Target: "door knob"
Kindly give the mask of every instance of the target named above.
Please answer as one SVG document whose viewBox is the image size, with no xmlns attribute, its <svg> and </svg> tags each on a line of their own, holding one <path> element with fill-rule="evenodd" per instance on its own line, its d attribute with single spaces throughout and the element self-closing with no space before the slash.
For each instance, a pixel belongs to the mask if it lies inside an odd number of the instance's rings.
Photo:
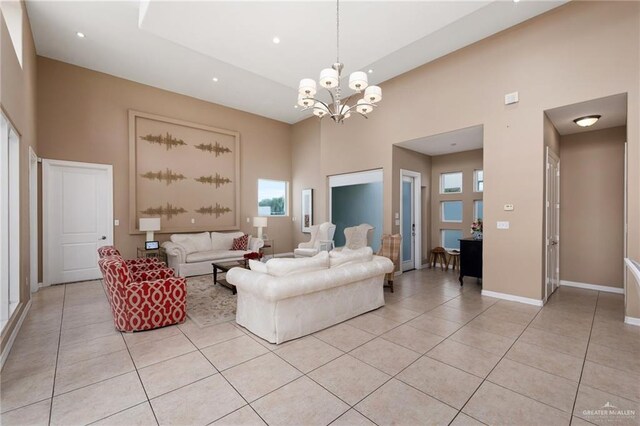
<svg viewBox="0 0 640 426">
<path fill-rule="evenodd" d="M 105 240 L 108 238 L 105 236 L 103 236 L 99 239 L 101 240 Z"/>
</svg>

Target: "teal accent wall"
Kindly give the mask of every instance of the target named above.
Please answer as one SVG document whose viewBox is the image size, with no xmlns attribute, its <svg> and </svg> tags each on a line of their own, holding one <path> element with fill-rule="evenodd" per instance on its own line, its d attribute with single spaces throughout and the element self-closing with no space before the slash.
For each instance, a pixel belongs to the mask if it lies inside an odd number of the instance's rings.
<svg viewBox="0 0 640 426">
<path fill-rule="evenodd" d="M 336 187 L 331 188 L 331 192 L 332 200 L 331 204 L 332 214 L 332 223 L 336 225 L 336 230 L 334 239 L 336 247 L 345 246 L 344 228 L 354 226 L 364 223 L 368 223 L 374 227 L 372 245 L 374 252 L 378 250 L 382 234 L 383 224 L 383 189 L 382 182 L 370 183 Z"/>
</svg>

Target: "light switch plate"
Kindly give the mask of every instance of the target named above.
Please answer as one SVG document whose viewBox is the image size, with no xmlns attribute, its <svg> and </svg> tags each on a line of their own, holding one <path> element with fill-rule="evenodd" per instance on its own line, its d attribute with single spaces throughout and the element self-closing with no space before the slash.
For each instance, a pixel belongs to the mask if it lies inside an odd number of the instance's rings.
<svg viewBox="0 0 640 426">
<path fill-rule="evenodd" d="M 398 226 L 400 225 L 400 220 L 398 219 L 395 220 L 395 225 Z"/>
<path fill-rule="evenodd" d="M 397 211 L 395 214 L 395 219 L 399 219 L 399 214 Z"/>
<path fill-rule="evenodd" d="M 518 103 L 519 101 L 519 96 L 518 92 L 511 92 L 513 93 L 506 94 L 505 97 L 505 105 L 509 105 L 511 104 Z"/>
<path fill-rule="evenodd" d="M 513 211 L 514 209 L 514 205 L 512 204 L 505 204 L 504 207 L 504 211 Z"/>
<path fill-rule="evenodd" d="M 114 226 L 119 226 L 119 219 L 115 219 L 114 222 Z"/>
<path fill-rule="evenodd" d="M 191 220 L 191 224 L 195 224 L 195 220 L 193 217 Z"/>
<path fill-rule="evenodd" d="M 497 229 L 509 229 L 510 225 L 511 224 L 507 221 L 498 221 L 497 224 Z"/>
</svg>

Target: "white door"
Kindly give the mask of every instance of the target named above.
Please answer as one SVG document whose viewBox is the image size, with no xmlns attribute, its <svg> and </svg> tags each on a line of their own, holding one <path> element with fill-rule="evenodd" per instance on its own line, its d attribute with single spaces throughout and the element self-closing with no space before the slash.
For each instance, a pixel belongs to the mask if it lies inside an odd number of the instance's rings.
<svg viewBox="0 0 640 426">
<path fill-rule="evenodd" d="M 559 183 L 560 175 L 560 162 L 558 156 L 547 148 L 546 175 L 546 209 L 545 213 L 546 221 L 546 265 L 545 288 L 545 301 L 558 288 L 560 281 L 560 264 L 559 260 L 560 246 L 559 230 L 560 224 L 560 201 L 559 203 L 560 189 Z"/>
<path fill-rule="evenodd" d="M 30 289 L 32 293 L 38 291 L 38 234 L 38 160 L 37 156 L 31 147 L 29 147 L 29 215 L 30 237 Z"/>
<path fill-rule="evenodd" d="M 46 285 L 97 279 L 101 277 L 97 262 L 97 248 L 106 245 L 111 245 L 113 240 L 112 217 L 112 165 L 80 163 L 52 160 L 43 160 L 43 229 L 44 281 Z"/>
</svg>

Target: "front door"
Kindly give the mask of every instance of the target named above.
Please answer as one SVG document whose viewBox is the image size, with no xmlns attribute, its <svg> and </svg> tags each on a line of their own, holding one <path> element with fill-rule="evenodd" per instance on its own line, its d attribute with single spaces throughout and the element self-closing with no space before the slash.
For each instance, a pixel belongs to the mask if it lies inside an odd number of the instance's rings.
<svg viewBox="0 0 640 426">
<path fill-rule="evenodd" d="M 546 222 L 546 264 L 545 287 L 545 301 L 558 288 L 560 280 L 559 267 L 560 269 L 559 258 L 560 243 L 559 232 L 559 228 L 560 224 L 559 215 L 560 206 L 559 197 L 560 162 L 558 156 L 547 148 L 546 175 L 546 210 L 545 214 Z"/>
<path fill-rule="evenodd" d="M 402 177 L 402 213 L 401 224 L 402 246 L 402 271 L 411 270 L 415 268 L 415 210 L 415 178 L 406 175 Z"/>
<path fill-rule="evenodd" d="M 97 248 L 106 245 L 111 245 L 113 240 L 112 219 L 112 166 L 108 165 L 49 160 L 43 160 L 43 182 L 44 280 L 45 284 L 55 284 L 96 279 L 101 277 L 97 262 Z"/>
</svg>

